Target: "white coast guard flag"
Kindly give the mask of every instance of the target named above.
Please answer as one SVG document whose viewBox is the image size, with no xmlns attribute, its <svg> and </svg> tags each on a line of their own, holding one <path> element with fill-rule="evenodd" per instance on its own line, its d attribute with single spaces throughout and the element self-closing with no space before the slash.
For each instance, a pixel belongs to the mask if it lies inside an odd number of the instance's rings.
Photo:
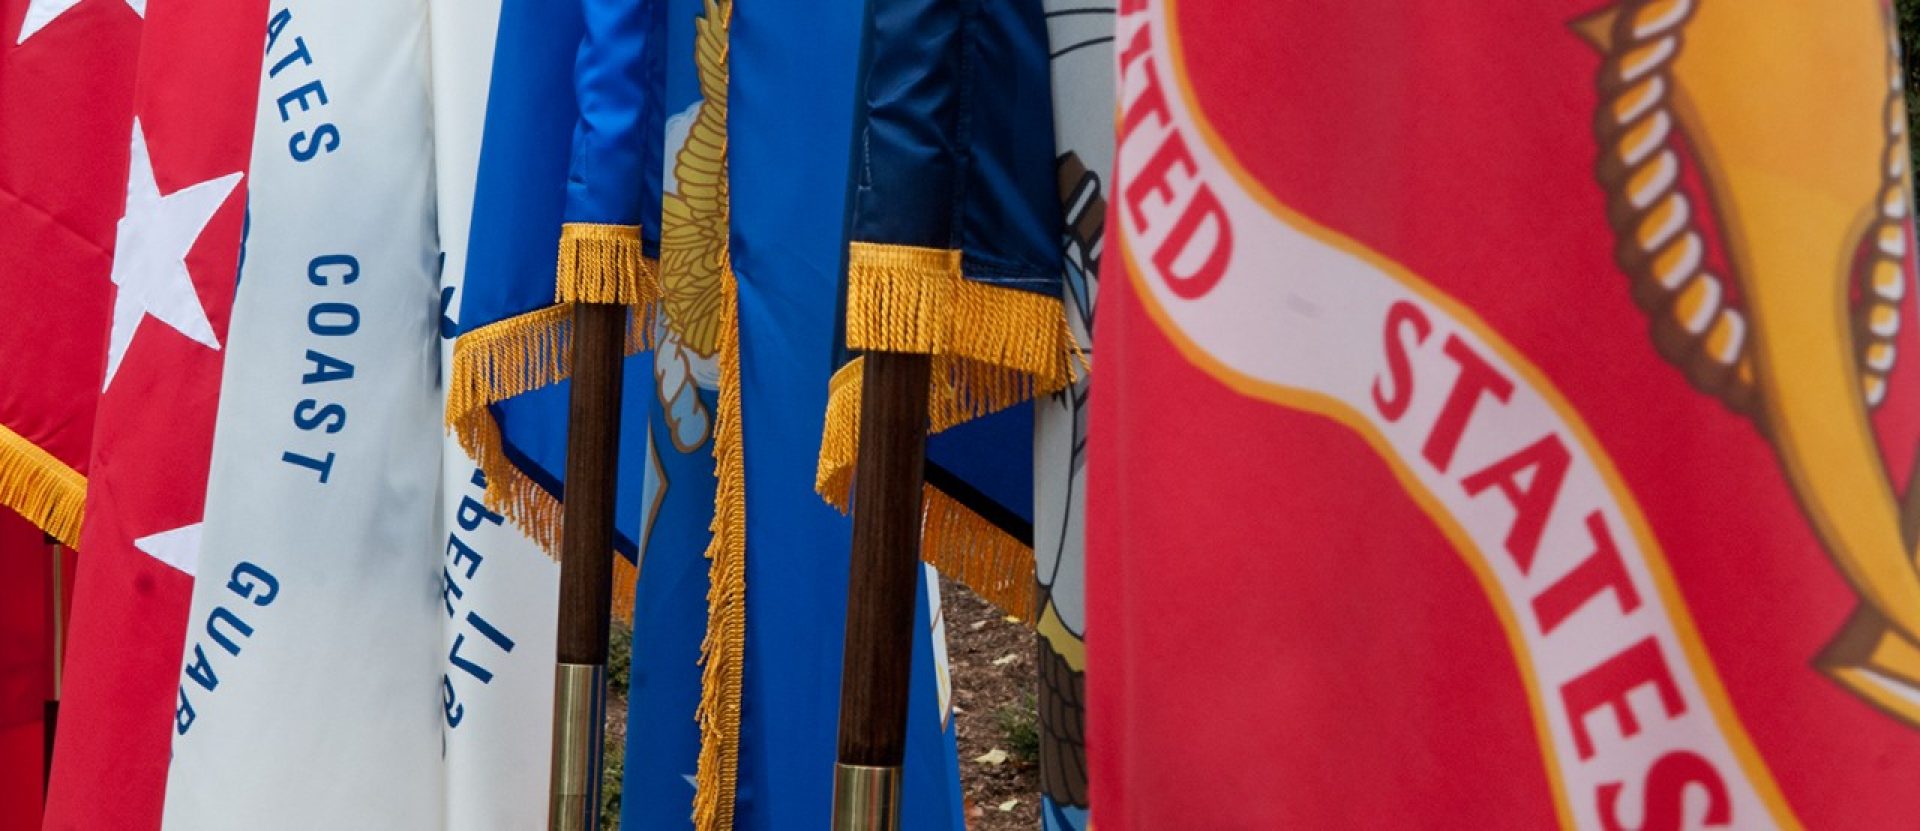
<svg viewBox="0 0 1920 831">
<path fill-rule="evenodd" d="M 485 488 L 476 463 L 450 434 L 443 434 L 441 555 L 443 640 L 437 692 L 445 744 L 446 829 L 543 829 L 546 816 L 559 567 L 515 525 L 486 510 L 481 500 Z M 457 316 L 497 26 L 501 0 L 430 0 L 439 235 L 445 254 L 441 283 L 443 314 Z M 450 316 L 441 343 L 442 379 L 449 376 L 453 341 Z"/>
<path fill-rule="evenodd" d="M 168 829 L 353 828 L 445 828 L 441 679 L 447 662 L 440 515 L 441 396 L 437 386 L 438 271 L 426 0 L 275 0 L 271 12 L 254 149 L 248 224 L 218 417 L 198 580 L 188 629 L 165 812 Z M 463 654 L 483 667 L 523 633 L 477 624 Z"/>
</svg>

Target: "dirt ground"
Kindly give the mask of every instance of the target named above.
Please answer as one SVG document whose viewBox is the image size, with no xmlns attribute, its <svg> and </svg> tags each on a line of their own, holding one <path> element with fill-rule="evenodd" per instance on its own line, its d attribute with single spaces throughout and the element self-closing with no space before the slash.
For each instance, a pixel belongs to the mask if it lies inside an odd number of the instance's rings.
<svg viewBox="0 0 1920 831">
<path fill-rule="evenodd" d="M 942 580 L 942 595 L 954 692 L 961 778 L 968 809 L 967 823 L 972 831 L 1032 831 L 1039 828 L 1039 797 L 1038 736 L 1034 725 L 1036 678 L 1035 635 L 1024 625 L 1006 620 L 1003 614 L 958 583 Z M 998 749 L 1008 755 L 998 765 L 978 760 Z"/>
</svg>

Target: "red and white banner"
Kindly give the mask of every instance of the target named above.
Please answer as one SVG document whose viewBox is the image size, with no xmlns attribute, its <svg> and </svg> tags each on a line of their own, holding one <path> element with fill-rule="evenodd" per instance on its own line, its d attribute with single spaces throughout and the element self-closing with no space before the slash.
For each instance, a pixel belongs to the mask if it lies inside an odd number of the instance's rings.
<svg viewBox="0 0 1920 831">
<path fill-rule="evenodd" d="M 50 829 L 151 829 L 159 826 L 188 609 L 196 563 L 224 341 L 238 267 L 245 203 L 243 176 L 249 160 L 267 5 L 259 0 L 217 4 L 154 0 L 146 8 L 128 147 L 128 176 L 111 273 L 111 316 L 108 330 L 98 333 L 106 345 L 66 669 L 67 685 L 44 824 Z M 289 113 L 317 102 L 290 97 L 282 101 Z"/>
<path fill-rule="evenodd" d="M 1920 600 L 1920 505 L 1910 478 L 1920 437 L 1920 344 L 1913 336 L 1905 124 L 1890 12 L 1880 0 L 1695 0 L 1277 3 L 1251 15 L 1186 1 L 1125 2 L 1118 34 L 1121 108 L 1106 308 L 1096 337 L 1103 374 L 1091 433 L 1089 686 L 1095 813 L 1104 829 L 1167 827 L 1899 827 L 1920 812 Z"/>
</svg>

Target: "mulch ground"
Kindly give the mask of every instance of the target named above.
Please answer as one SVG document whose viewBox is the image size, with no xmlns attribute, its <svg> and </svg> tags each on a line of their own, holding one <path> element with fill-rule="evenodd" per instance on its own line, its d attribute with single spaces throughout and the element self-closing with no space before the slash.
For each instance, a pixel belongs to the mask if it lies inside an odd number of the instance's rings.
<svg viewBox="0 0 1920 831">
<path fill-rule="evenodd" d="M 1007 620 L 1002 612 L 957 583 L 942 580 L 942 594 L 953 686 L 962 785 L 968 807 L 967 821 L 971 831 L 1032 831 L 1039 827 L 1039 771 L 1037 754 L 1037 733 L 1028 734 L 1022 729 L 1033 727 L 1036 683 L 1035 634 L 1025 625 Z M 998 765 L 977 760 L 997 749 L 1008 754 Z"/>
</svg>

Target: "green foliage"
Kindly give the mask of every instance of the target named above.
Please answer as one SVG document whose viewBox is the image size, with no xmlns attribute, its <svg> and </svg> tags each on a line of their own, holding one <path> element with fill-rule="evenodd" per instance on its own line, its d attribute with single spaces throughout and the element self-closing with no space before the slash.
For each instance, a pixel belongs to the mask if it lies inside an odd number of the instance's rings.
<svg viewBox="0 0 1920 831">
<path fill-rule="evenodd" d="M 624 731 L 608 729 L 604 743 L 600 815 L 602 831 L 618 831 L 620 823 L 625 750 Z M 630 685 L 632 631 L 616 621 L 610 629 L 609 650 L 607 664 L 607 683 L 609 699 L 624 702 L 628 697 Z"/>
<path fill-rule="evenodd" d="M 1040 738 L 1037 721 L 1037 708 L 1035 694 L 1029 693 L 1024 695 L 1020 701 L 1001 706 L 995 713 L 997 725 L 1007 746 L 1009 754 L 1022 761 L 1032 763 L 1038 760 L 1040 749 Z"/>
<path fill-rule="evenodd" d="M 600 816 L 601 831 L 619 831 L 624 765 L 624 741 L 616 741 L 610 736 L 604 747 Z"/>
<path fill-rule="evenodd" d="M 628 696 L 631 665 L 631 655 L 632 633 L 631 628 L 623 626 L 616 621 L 611 627 L 607 665 L 607 674 L 609 693 L 611 697 L 624 699 Z"/>
</svg>

